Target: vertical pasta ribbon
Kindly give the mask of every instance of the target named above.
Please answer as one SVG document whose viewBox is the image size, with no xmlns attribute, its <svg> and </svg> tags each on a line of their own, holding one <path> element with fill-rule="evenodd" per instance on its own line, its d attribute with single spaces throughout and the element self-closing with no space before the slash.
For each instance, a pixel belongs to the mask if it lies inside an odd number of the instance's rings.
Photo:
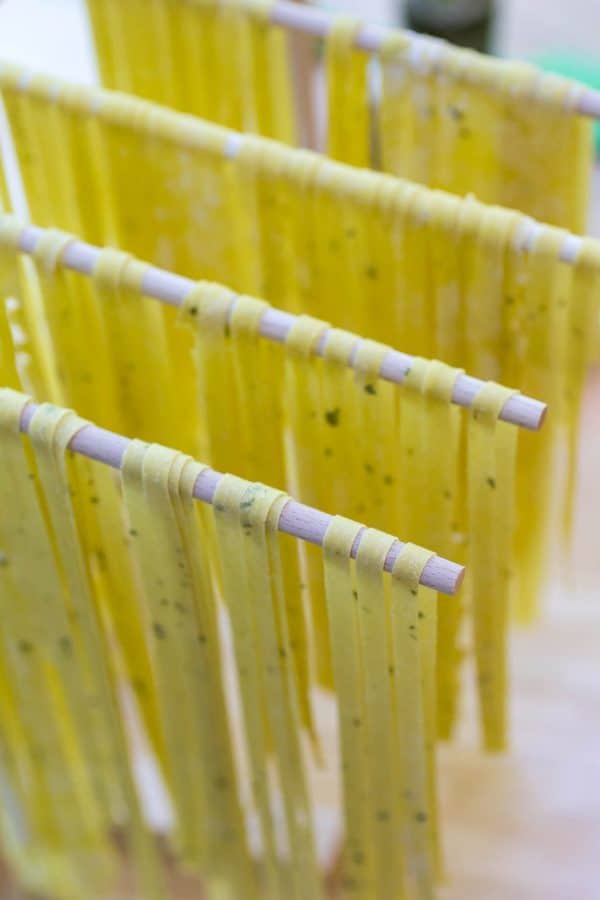
<svg viewBox="0 0 600 900">
<path fill-rule="evenodd" d="M 335 18 L 326 43 L 326 56 L 328 119 L 327 152 L 332 158 L 361 167 L 368 167 L 370 158 L 370 130 L 367 74 L 368 56 L 354 47 L 356 36 L 362 27 L 361 21 L 350 17 L 340 16 Z"/>
<path fill-rule="evenodd" d="M 504 749 L 506 738 L 507 624 L 511 589 L 514 530 L 514 488 L 517 431 L 497 418 L 507 400 L 516 393 L 490 382 L 481 389 L 474 401 L 468 427 L 468 495 L 470 530 L 468 569 L 472 587 L 475 655 L 481 724 L 485 746 L 492 751 Z"/>
</svg>

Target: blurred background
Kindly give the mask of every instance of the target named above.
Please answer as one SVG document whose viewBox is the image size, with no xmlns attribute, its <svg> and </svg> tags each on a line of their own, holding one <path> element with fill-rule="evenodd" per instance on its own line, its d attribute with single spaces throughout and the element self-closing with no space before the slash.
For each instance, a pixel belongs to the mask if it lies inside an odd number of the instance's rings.
<svg viewBox="0 0 600 900">
<path fill-rule="evenodd" d="M 576 536 L 568 563 L 552 573 L 543 621 L 529 631 L 517 632 L 513 645 L 513 747 L 507 756 L 482 758 L 472 735 L 466 727 L 460 745 L 442 753 L 442 783 L 447 835 L 447 884 L 441 891 L 443 900 L 596 900 L 600 895 L 600 546 L 600 376 L 598 372 L 590 381 L 584 414 Z M 570 74 L 595 77 L 600 70 L 600 0 L 497 0 L 493 37 L 494 50 L 504 55 L 536 61 L 542 59 Z M 89 84 L 96 80 L 83 3 L 78 0 L 3 0 L 0 4 L 0 58 L 27 64 L 43 71 Z M 326 5 L 377 22 L 399 22 L 404 10 L 399 0 L 337 0 Z M 408 11 L 414 26 L 419 16 L 431 22 L 449 0 L 416 0 Z M 594 189 L 590 232 L 600 235 L 600 193 Z M 459 0 L 461 11 L 481 10 L 485 22 L 487 0 Z M 0 887 L 0 897 L 9 900 L 11 888 Z"/>
</svg>

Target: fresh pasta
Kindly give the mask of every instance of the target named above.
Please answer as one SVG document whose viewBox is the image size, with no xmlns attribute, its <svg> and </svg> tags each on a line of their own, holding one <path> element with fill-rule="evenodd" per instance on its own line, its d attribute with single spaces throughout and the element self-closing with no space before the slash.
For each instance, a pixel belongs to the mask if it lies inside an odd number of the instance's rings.
<svg viewBox="0 0 600 900">
<path fill-rule="evenodd" d="M 302 744 L 301 691 L 291 653 L 296 628 L 288 599 L 278 522 L 290 498 L 281 491 L 229 475 L 219 477 L 210 509 L 196 507 L 192 492 L 207 468 L 183 453 L 137 440 L 125 442 L 121 465 L 120 530 L 134 576 L 128 601 L 139 611 L 128 646 L 113 629 L 119 598 L 101 590 L 93 559 L 101 550 L 110 566 L 114 545 L 96 518 L 110 497 L 99 471 L 107 467 L 68 451 L 72 439 L 90 424 L 68 410 L 49 404 L 38 405 L 27 427 L 30 441 L 20 435 L 20 422 L 30 398 L 8 388 L 0 390 L 0 496 L 0 540 L 4 651 L 0 666 L 0 767 L 2 790 L 11 794 L 0 815 L 1 844 L 21 884 L 57 898 L 103 897 L 118 874 L 119 863 L 110 829 L 128 829 L 140 897 L 166 897 L 163 864 L 134 785 L 130 725 L 118 697 L 133 647 L 145 649 L 150 668 L 138 694 L 152 697 L 158 729 L 157 752 L 175 817 L 167 837 L 178 862 L 201 878 L 208 897 L 324 897 L 324 878 L 317 862 L 314 829 L 315 800 L 309 787 L 309 761 Z M 404 544 L 389 576 L 383 566 L 397 542 L 393 536 L 335 516 L 328 527 L 321 553 L 341 743 L 340 773 L 344 784 L 345 890 L 360 897 L 431 897 L 435 881 L 436 815 L 434 695 L 437 599 L 418 584 L 431 552 Z M 255 820 L 261 833 L 257 848 L 251 836 Z M 239 705 L 242 718 L 234 723 L 231 712 Z M 223 578 L 221 607 L 216 587 Z"/>
<path fill-rule="evenodd" d="M 492 579 L 500 606 L 509 607 L 509 587 L 502 574 L 506 568 L 518 572 L 514 554 L 515 519 L 507 515 L 497 532 L 482 528 L 474 511 L 489 486 L 484 480 L 473 488 L 477 495 L 470 507 L 463 499 L 469 477 L 463 447 L 472 458 L 480 432 L 467 427 L 467 417 L 450 400 L 459 371 L 436 361 L 414 360 L 401 388 L 381 378 L 380 369 L 390 348 L 329 327 L 325 322 L 300 315 L 292 324 L 283 348 L 257 337 L 257 320 L 250 317 L 257 301 L 208 283 L 199 285 L 186 297 L 181 316 L 195 328 L 200 399 L 209 423 L 224 418 L 236 423 L 235 442 L 225 429 L 208 428 L 204 448 L 209 459 L 226 459 L 244 470 L 272 471 L 307 503 L 369 520 L 392 534 L 403 523 L 422 541 L 433 534 L 436 548 L 468 563 L 481 544 L 495 556 L 472 574 L 473 603 L 484 609 L 488 598 L 487 577 Z M 450 735 L 457 719 L 458 679 L 462 654 L 460 632 L 463 616 L 457 597 L 446 600 L 439 614 L 436 687 L 428 714 L 444 738 Z M 318 550 L 308 546 L 302 548 L 302 576 L 309 602 L 317 680 L 326 687 L 332 684 L 332 666 Z M 496 681 L 481 704 L 485 745 L 493 745 L 492 733 L 506 734 L 505 681 Z M 513 510 L 516 455 L 516 429 L 501 423 L 514 440 L 513 451 L 503 462 L 505 477 L 498 477 L 498 494 L 508 510 Z M 255 437 L 255 422 L 264 423 L 262 459 L 246 443 Z M 506 652 L 506 620 L 494 635 L 497 653 L 504 659 Z M 481 631 L 475 628 L 474 653 L 481 654 Z M 268 359 L 268 371 L 261 368 L 262 359 Z M 505 392 L 500 408 L 512 392 Z M 399 460 L 403 474 L 395 472 Z"/>
<path fill-rule="evenodd" d="M 90 278 L 97 315 L 85 332 L 88 339 L 107 340 L 106 388 L 110 388 L 118 418 L 101 420 L 104 425 L 117 421 L 122 429 L 147 435 L 153 426 L 147 400 L 148 387 L 162 396 L 170 393 L 174 368 L 177 372 L 177 391 L 186 401 L 186 410 L 179 408 L 180 397 L 163 404 L 156 423 L 217 468 L 270 479 L 279 488 L 294 491 L 307 503 L 370 521 L 390 534 L 407 525 L 422 544 L 431 538 L 437 551 L 468 563 L 476 549 L 472 537 L 481 531 L 472 514 L 478 499 L 469 507 L 465 499 L 468 480 L 467 455 L 470 440 L 466 414 L 450 401 L 459 370 L 438 362 L 414 359 L 401 387 L 380 377 L 389 348 L 303 315 L 292 320 L 284 346 L 266 340 L 258 331 L 269 305 L 214 283 L 203 281 L 187 292 L 177 324 L 167 308 L 163 318 L 156 302 L 142 296 L 146 266 L 125 255 L 108 250 L 100 252 Z M 318 549 L 282 540 L 288 617 L 293 623 L 292 663 L 297 681 L 301 721 L 318 748 L 310 686 L 332 687 L 332 665 Z M 460 624 L 466 620 L 459 599 L 451 598 L 439 612 L 436 688 L 438 734 L 449 738 L 460 713 L 459 675 L 465 652 L 479 654 L 480 630 L 464 647 Z M 527 554 L 514 555 L 514 516 L 503 531 L 489 536 L 493 561 L 488 570 L 477 568 L 472 577 L 473 609 L 486 602 L 488 577 L 498 591 L 500 606 L 508 607 L 508 584 L 503 581 L 502 565 L 512 570 L 511 589 L 530 577 Z M 51 294 L 67 275 L 54 248 L 67 245 L 70 237 L 47 231 L 34 252 L 41 271 L 42 308 L 60 324 L 79 300 Z M 483 738 L 488 747 L 506 731 L 504 679 L 498 679 L 486 692 L 482 705 Z M 498 489 L 509 506 L 513 503 L 515 454 L 507 459 L 507 478 Z M 86 382 L 85 412 L 93 416 L 99 381 Z M 178 345 L 187 346 L 195 359 L 171 361 Z M 505 628 L 498 631 L 497 656 L 506 656 Z M 163 359 L 155 366 L 147 350 L 160 346 Z M 148 707 L 143 714 L 156 734 L 155 711 Z M 493 343 L 483 330 L 475 330 L 484 350 Z M 543 524 L 529 518 L 532 544 Z M 132 647 L 130 657 L 141 672 L 145 661 Z M 395 471 L 398 459 L 403 464 L 402 478 Z M 57 317 L 52 305 L 60 303 L 63 313 Z"/>
<path fill-rule="evenodd" d="M 187 275 L 220 281 L 292 311 L 318 315 L 373 339 L 405 345 L 419 355 L 443 359 L 451 365 L 467 365 L 475 375 L 515 384 L 553 405 L 557 425 L 567 424 L 574 445 L 573 419 L 566 418 L 565 379 L 558 373 L 570 366 L 580 384 L 588 359 L 574 350 L 580 342 L 571 328 L 557 329 L 557 321 L 585 312 L 588 333 L 597 331 L 597 301 L 588 301 L 586 279 L 565 278 L 560 306 L 542 303 L 535 317 L 524 312 L 522 297 L 531 297 L 525 286 L 534 277 L 548 292 L 556 290 L 544 262 L 549 244 L 558 247 L 567 235 L 548 226 L 540 227 L 545 239 L 531 239 L 538 226 L 522 215 L 364 170 L 359 171 L 308 152 L 240 134 L 126 96 L 101 92 L 82 94 L 62 83 L 34 78 L 5 65 L 0 81 L 25 179 L 30 210 L 40 224 L 53 223 L 76 230 L 82 220 L 71 201 L 90 196 L 100 203 L 93 230 L 86 226 L 82 236 L 94 239 L 93 231 L 139 257 Z M 52 158 L 54 141 L 42 156 L 35 156 L 49 129 L 61 134 L 76 165 L 67 170 Z M 541 383 L 534 372 L 540 329 L 546 329 L 557 351 Z M 579 256 L 571 263 L 559 265 L 562 272 L 577 272 Z M 63 181 L 49 200 L 45 184 Z M 29 168 L 45 178 L 26 176 Z M 549 456 L 555 442 L 548 437 Z M 530 554 L 540 557 L 540 546 Z"/>
<path fill-rule="evenodd" d="M 363 533 L 355 567 L 349 561 L 349 551 L 362 529 L 350 520 L 335 516 L 329 527 L 324 540 L 324 569 L 339 720 L 346 827 L 343 885 L 351 895 L 362 898 L 413 895 L 424 898 L 432 896 L 435 874 L 431 835 L 435 833 L 435 799 L 428 790 L 426 745 L 436 741 L 425 712 L 424 679 L 425 659 L 431 656 L 435 642 L 434 631 L 420 627 L 425 613 L 420 607 L 418 579 L 428 557 L 421 549 L 407 544 L 395 564 L 391 580 L 382 579 L 381 566 L 393 539 L 381 532 L 369 530 Z"/>
<path fill-rule="evenodd" d="M 286 32 L 269 26 L 270 0 L 251 0 L 245 6 L 165 0 L 149 5 L 138 0 L 124 6 L 116 0 L 89 0 L 87 5 L 98 51 L 98 60 L 103 83 L 108 87 L 125 91 L 228 126 L 254 132 L 289 143 L 295 143 L 296 125 L 294 119 L 291 63 Z M 138 25 L 143 19 L 145 26 L 142 32 Z M 237 51 L 231 54 L 232 43 Z"/>
<path fill-rule="evenodd" d="M 335 14 L 325 40 L 325 80 L 327 88 L 326 151 L 340 161 L 374 168 L 460 195 L 475 194 L 480 200 L 514 208 L 547 222 L 581 233 L 585 230 L 593 160 L 591 122 L 575 111 L 583 86 L 523 63 L 501 60 L 397 30 L 388 29 L 378 50 L 368 53 L 354 45 L 354 38 L 366 23 Z M 223 4 L 217 1 L 161 0 L 154 3 L 87 0 L 103 84 L 239 129 L 293 143 L 299 131 L 290 83 L 293 56 L 285 29 L 268 21 L 272 4 L 246 0 Z M 380 92 L 373 90 L 372 69 L 378 69 Z M 234 58 L 224 49 L 235 41 L 238 49 Z M 317 105 L 313 100 L 311 114 L 317 119 Z"/>
<path fill-rule="evenodd" d="M 56 897 L 74 898 L 91 891 L 99 896 L 116 874 L 118 862 L 108 831 L 119 822 L 128 821 L 137 871 L 148 897 L 161 897 L 151 842 L 143 821 L 128 759 L 127 743 L 116 694 L 114 659 L 109 658 L 99 602 L 79 526 L 80 505 L 89 502 L 87 491 L 81 491 L 81 473 L 75 463 L 68 467 L 63 451 L 71 437 L 86 424 L 69 412 L 49 405 L 39 407 L 30 425 L 33 452 L 23 444 L 18 425 L 28 397 L 5 388 L 0 395 L 2 439 L 0 443 L 2 508 L 3 689 L 3 701 L 14 707 L 2 726 L 10 732 L 2 742 L 16 760 L 23 755 L 21 776 L 8 781 L 7 788 L 19 791 L 15 800 L 22 813 L 22 826 L 13 837 L 13 862 L 25 883 L 34 890 L 51 890 Z"/>
</svg>

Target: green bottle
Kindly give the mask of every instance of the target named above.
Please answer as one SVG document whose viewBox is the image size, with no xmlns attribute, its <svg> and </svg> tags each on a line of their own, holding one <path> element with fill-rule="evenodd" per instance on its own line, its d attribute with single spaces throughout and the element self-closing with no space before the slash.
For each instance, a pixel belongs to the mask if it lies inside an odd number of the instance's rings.
<svg viewBox="0 0 600 900">
<path fill-rule="evenodd" d="M 443 38 L 457 45 L 469 47 L 482 52 L 491 52 L 493 40 L 493 29 L 496 4 L 495 0 L 406 0 L 405 19 L 407 27 L 413 30 Z"/>
</svg>

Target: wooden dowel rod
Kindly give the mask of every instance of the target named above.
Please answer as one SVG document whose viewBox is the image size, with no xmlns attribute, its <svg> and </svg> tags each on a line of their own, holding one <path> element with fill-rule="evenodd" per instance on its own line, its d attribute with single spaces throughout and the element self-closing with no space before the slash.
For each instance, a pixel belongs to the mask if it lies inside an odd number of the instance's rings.
<svg viewBox="0 0 600 900">
<path fill-rule="evenodd" d="M 299 5 L 285 0 L 281 0 L 272 7 L 270 14 L 271 22 L 293 31 L 299 31 L 320 38 L 326 37 L 338 13 L 307 5 Z M 366 23 L 356 34 L 355 43 L 356 47 L 366 52 L 373 53 L 379 50 L 385 38 L 392 31 L 389 27 Z M 600 120 L 600 92 L 587 89 L 582 89 L 574 100 L 573 108 L 583 116 Z M 441 40 L 406 30 L 403 32 L 416 42 L 420 42 L 424 46 L 439 47 Z"/>
<path fill-rule="evenodd" d="M 193 280 L 150 266 L 145 273 L 142 286 L 145 294 L 172 306 L 180 306 L 185 297 L 196 284 Z M 507 401 L 500 414 L 500 419 L 530 430 L 538 430 L 544 422 L 547 410 L 547 404 L 517 393 Z M 61 257 L 61 263 L 66 267 L 87 275 L 91 274 L 101 252 L 99 248 L 78 240 L 68 244 Z M 266 338 L 280 343 L 284 342 L 297 316 L 274 308 L 266 308 L 259 325 L 259 333 Z M 401 384 L 414 361 L 414 357 L 391 349 L 384 358 L 379 375 L 390 382 Z M 451 400 L 458 405 L 468 408 L 485 383 L 481 380 L 464 374 L 457 377 Z M 27 253 L 32 253 L 46 230 L 35 226 L 24 226 L 19 242 L 20 249 Z M 327 334 L 316 349 L 317 354 L 322 355 Z"/>
<path fill-rule="evenodd" d="M 70 441 L 69 450 L 117 469 L 121 468 L 123 457 L 130 440 L 123 436 L 90 424 L 82 428 Z M 333 516 L 290 499 L 282 510 L 278 524 L 278 530 L 316 545 L 322 545 L 326 531 Z M 447 595 L 454 595 L 460 586 L 464 577 L 464 567 L 442 557 L 434 556 L 428 562 L 422 571 L 421 584 Z M 216 488 L 223 475 L 212 469 L 206 469 L 198 476 L 193 489 L 193 496 L 201 501 L 212 504 Z M 21 416 L 20 429 L 23 433 L 28 433 L 32 417 L 40 405 L 32 402 L 26 405 Z M 398 539 L 390 550 L 384 563 L 384 569 L 390 572 L 404 545 Z M 355 559 L 363 531 L 355 539 L 351 554 Z"/>
</svg>

